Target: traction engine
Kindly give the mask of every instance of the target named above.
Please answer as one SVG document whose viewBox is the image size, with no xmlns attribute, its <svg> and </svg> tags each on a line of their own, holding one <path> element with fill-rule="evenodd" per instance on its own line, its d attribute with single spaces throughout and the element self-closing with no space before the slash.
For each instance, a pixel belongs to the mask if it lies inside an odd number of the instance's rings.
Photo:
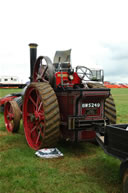
<svg viewBox="0 0 128 193">
<path fill-rule="evenodd" d="M 90 140 L 95 140 L 97 130 L 104 134 L 104 125 L 116 123 L 116 114 L 115 105 L 109 89 L 105 87 L 101 84 L 91 81 L 93 79 L 93 75 L 92 71 L 88 68 L 84 66 L 79 66 L 73 69 L 71 65 L 71 50 L 61 51 L 57 51 L 54 58 L 53 63 L 48 56 L 40 56 L 36 59 L 37 44 L 29 44 L 30 48 L 30 84 L 23 90 L 21 95 L 15 98 L 10 101 L 6 102 L 4 109 L 4 115 L 6 128 L 11 132 L 15 132 L 18 131 L 20 120 L 22 116 L 23 122 L 24 130 L 27 142 L 30 147 L 36 150 L 42 147 L 48 147 L 53 146 L 57 143 L 60 138 L 71 141 L 76 142 Z"/>
</svg>

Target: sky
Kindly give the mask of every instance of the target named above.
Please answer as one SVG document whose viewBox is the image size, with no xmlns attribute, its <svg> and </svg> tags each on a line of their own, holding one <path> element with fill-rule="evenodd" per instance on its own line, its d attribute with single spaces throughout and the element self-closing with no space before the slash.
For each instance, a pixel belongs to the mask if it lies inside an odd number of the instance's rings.
<svg viewBox="0 0 128 193">
<path fill-rule="evenodd" d="M 29 50 L 28 43 L 38 43 L 38 47 L 37 56 L 44 55 L 51 57 L 52 62 L 56 50 L 63 50 L 72 49 L 72 66 L 76 67 L 77 65 L 86 66 L 90 68 L 103 68 L 105 75 L 105 80 L 113 82 L 117 82 L 128 83 L 128 16 L 128 0 L 10 0 L 0 0 L 0 72 L 0 76 L 5 75 L 18 76 L 25 83 L 30 75 L 29 62 L 30 64 Z"/>
</svg>

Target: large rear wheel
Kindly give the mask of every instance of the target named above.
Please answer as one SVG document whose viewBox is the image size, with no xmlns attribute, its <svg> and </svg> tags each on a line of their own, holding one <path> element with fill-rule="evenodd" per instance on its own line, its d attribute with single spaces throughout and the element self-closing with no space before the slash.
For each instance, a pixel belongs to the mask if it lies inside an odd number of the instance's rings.
<svg viewBox="0 0 128 193">
<path fill-rule="evenodd" d="M 112 94 L 110 94 L 110 95 L 105 101 L 105 116 L 108 120 L 110 125 L 111 124 L 116 124 L 116 109 L 113 97 L 112 98 Z M 88 87 L 91 88 L 107 88 L 105 86 L 99 83 L 87 83 Z"/>
<path fill-rule="evenodd" d="M 49 147 L 55 145 L 59 139 L 60 132 L 59 127 L 60 123 L 60 119 L 59 108 L 57 98 L 55 93 L 51 86 L 47 83 L 43 82 L 38 82 L 40 83 L 31 83 L 26 90 L 24 97 L 23 108 L 23 117 L 24 129 L 27 142 L 30 147 L 36 150 L 42 147 Z"/>
</svg>

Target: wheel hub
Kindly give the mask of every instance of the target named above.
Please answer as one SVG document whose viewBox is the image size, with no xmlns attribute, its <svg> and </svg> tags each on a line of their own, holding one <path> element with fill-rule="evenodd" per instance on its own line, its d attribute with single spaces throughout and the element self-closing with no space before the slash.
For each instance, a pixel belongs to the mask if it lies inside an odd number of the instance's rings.
<svg viewBox="0 0 128 193">
<path fill-rule="evenodd" d="M 40 121 L 41 119 L 40 113 L 37 111 L 34 112 L 35 120 L 36 120 Z"/>
</svg>

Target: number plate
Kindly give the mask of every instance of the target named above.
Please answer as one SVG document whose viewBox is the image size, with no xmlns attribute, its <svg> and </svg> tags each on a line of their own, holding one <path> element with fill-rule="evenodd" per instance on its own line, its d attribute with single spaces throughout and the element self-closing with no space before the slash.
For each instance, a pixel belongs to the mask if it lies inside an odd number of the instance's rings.
<svg viewBox="0 0 128 193">
<path fill-rule="evenodd" d="M 83 103 L 82 106 L 82 108 L 99 108 L 100 107 L 100 103 Z"/>
</svg>

